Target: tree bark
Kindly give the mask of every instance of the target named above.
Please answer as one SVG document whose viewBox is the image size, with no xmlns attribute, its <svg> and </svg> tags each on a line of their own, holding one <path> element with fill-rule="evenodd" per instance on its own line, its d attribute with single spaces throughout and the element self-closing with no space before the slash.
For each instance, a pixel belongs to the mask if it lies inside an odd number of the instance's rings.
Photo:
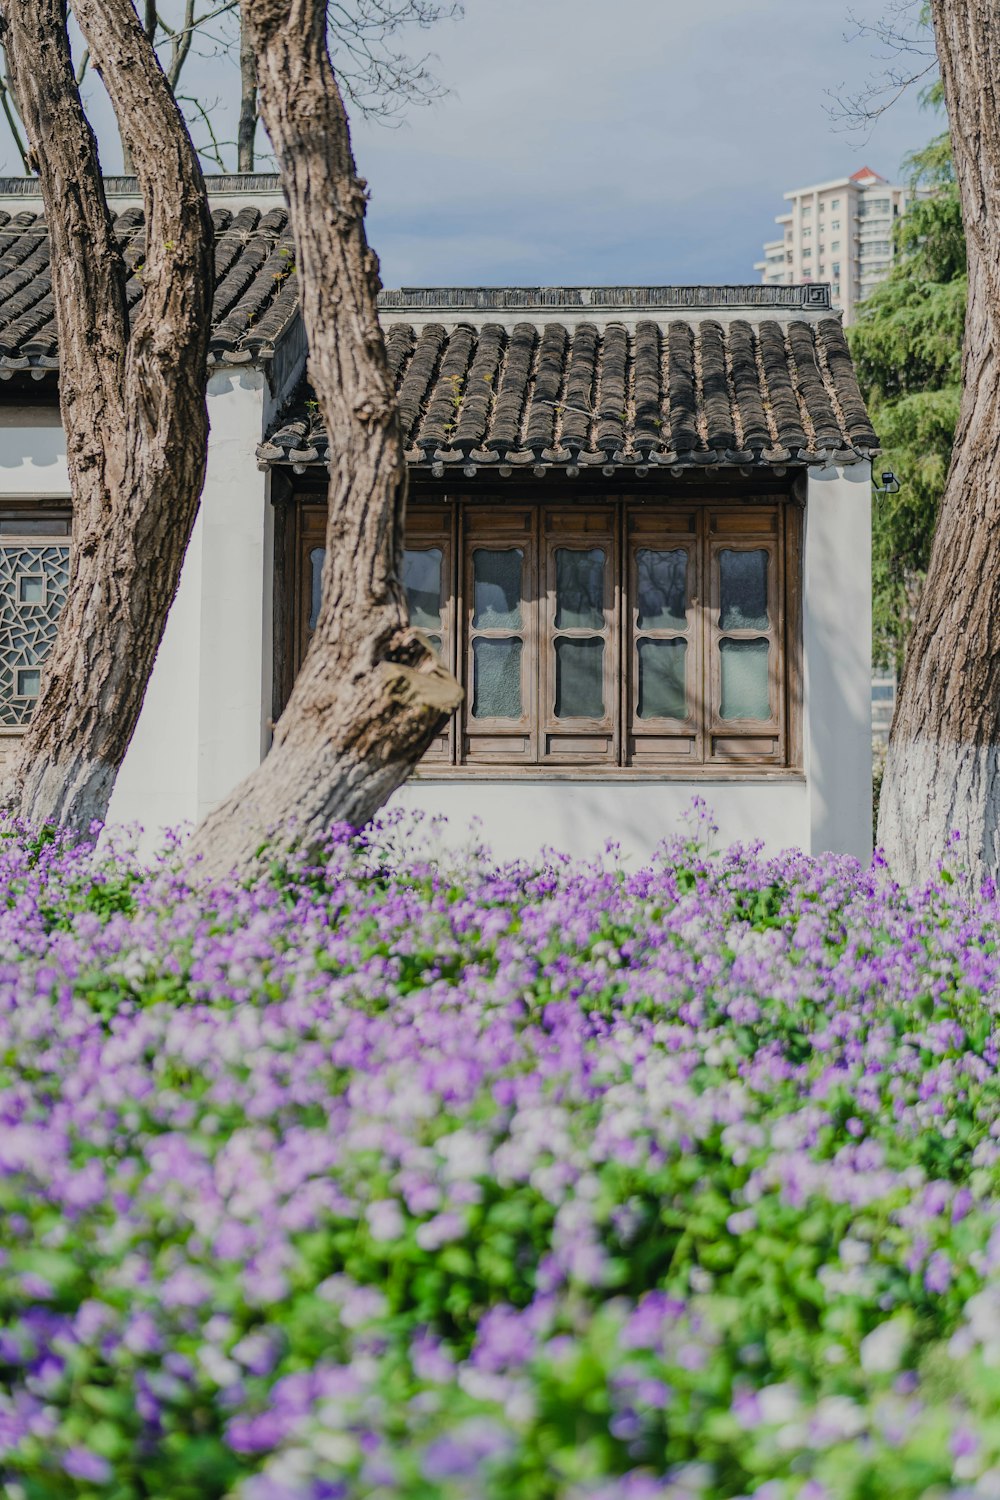
<svg viewBox="0 0 1000 1500">
<path fill-rule="evenodd" d="M 334 822 L 365 823 L 411 770 L 461 699 L 461 690 L 419 632 L 410 628 L 400 574 L 407 475 L 394 398 L 376 311 L 377 261 L 367 245 L 364 228 L 365 186 L 356 175 L 346 115 L 327 52 L 325 0 L 242 0 L 242 21 L 257 59 L 261 111 L 289 196 L 311 379 L 330 439 L 329 515 L 322 601 L 314 635 L 265 761 L 196 831 L 190 849 L 209 876 L 252 867 L 262 848 L 316 847 Z"/>
<path fill-rule="evenodd" d="M 39 702 L 12 772 L 11 805 L 33 824 L 58 823 L 83 831 L 105 815 L 113 783 L 133 733 L 198 507 L 207 449 L 206 368 L 213 286 L 212 229 L 202 176 L 189 137 L 131 0 L 75 0 L 74 10 L 134 158 L 146 209 L 147 237 L 143 298 L 131 329 L 125 299 L 125 273 L 106 204 L 94 136 L 84 116 L 68 44 L 66 0 L 0 0 L 0 21 L 19 106 L 37 160 L 50 239 L 52 285 L 60 353 L 59 391 L 74 508 L 69 589 Z"/>
<path fill-rule="evenodd" d="M 968 247 L 969 291 L 963 358 L 962 400 L 954 450 L 928 571 L 906 657 L 898 704 L 893 722 L 881 796 L 878 835 L 894 875 L 908 884 L 930 875 L 957 832 L 959 856 L 977 876 L 996 875 L 1000 864 L 1000 393 L 1000 37 L 995 0 L 933 0 L 931 5 Z"/>
<path fill-rule="evenodd" d="M 237 171 L 252 173 L 255 168 L 255 143 L 257 123 L 257 81 L 256 58 L 246 27 L 241 24 L 239 57 L 241 85 L 241 96 L 237 138 Z"/>
</svg>

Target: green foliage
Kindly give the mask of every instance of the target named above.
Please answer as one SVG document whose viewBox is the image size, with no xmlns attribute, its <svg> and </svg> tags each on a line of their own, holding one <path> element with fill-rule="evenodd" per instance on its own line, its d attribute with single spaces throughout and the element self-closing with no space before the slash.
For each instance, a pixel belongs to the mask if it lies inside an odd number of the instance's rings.
<svg viewBox="0 0 1000 1500">
<path fill-rule="evenodd" d="M 884 449 L 879 467 L 891 468 L 901 482 L 900 494 L 882 498 L 876 507 L 873 524 L 874 642 L 877 662 L 899 668 L 929 557 L 937 513 L 946 480 L 960 399 L 961 352 L 966 296 L 966 249 L 948 136 L 942 133 L 908 160 L 913 187 L 931 190 L 928 196 L 917 198 L 896 229 L 897 262 L 889 276 L 864 303 L 849 338 L 860 381 Z"/>
</svg>

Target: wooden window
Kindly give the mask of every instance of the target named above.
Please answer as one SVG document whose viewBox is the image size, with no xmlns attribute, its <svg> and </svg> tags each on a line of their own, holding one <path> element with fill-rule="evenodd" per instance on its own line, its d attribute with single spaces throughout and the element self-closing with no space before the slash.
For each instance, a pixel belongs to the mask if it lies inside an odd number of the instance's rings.
<svg viewBox="0 0 1000 1500">
<path fill-rule="evenodd" d="M 427 772 L 456 768 L 566 774 L 573 766 L 594 773 L 618 769 L 659 775 L 738 774 L 799 766 L 799 509 L 791 499 L 778 496 L 752 503 L 675 502 L 494 505 L 472 500 L 410 506 L 402 576 L 413 623 L 423 631 L 465 690 L 464 705 L 424 758 Z M 318 601 L 323 558 L 324 507 L 304 505 L 297 521 L 296 639 L 304 650 Z"/>
<path fill-rule="evenodd" d="M 555 764 L 617 764 L 618 754 L 618 590 L 615 515 L 610 509 L 565 508 L 542 511 L 544 538 L 543 585 L 540 602 L 541 674 L 540 762 Z"/>
</svg>

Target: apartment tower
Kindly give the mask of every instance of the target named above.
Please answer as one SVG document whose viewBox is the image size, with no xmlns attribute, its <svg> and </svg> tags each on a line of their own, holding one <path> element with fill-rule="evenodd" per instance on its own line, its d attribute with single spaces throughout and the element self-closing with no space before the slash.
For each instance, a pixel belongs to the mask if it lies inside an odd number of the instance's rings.
<svg viewBox="0 0 1000 1500">
<path fill-rule="evenodd" d="M 764 258 L 754 265 L 765 285 L 829 282 L 834 304 L 843 310 L 845 324 L 853 322 L 858 305 L 888 273 L 893 259 L 895 222 L 905 211 L 913 190 L 890 182 L 866 166 L 851 176 L 784 193 L 790 209 L 775 220 L 782 230 L 781 237 L 764 245 Z"/>
</svg>

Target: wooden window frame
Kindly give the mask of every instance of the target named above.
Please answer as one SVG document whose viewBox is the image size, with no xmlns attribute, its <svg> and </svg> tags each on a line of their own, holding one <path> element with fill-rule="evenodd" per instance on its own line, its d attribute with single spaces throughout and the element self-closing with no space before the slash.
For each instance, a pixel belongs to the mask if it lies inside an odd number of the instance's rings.
<svg viewBox="0 0 1000 1500">
<path fill-rule="evenodd" d="M 410 500 L 406 541 L 442 550 L 442 658 L 467 689 L 463 704 L 422 760 L 417 775 L 434 779 L 543 779 L 762 780 L 803 778 L 801 591 L 803 508 L 793 494 L 614 496 L 581 499 L 456 496 Z M 304 651 L 303 615 L 308 587 L 308 552 L 325 531 L 325 496 L 294 494 L 282 525 L 283 554 L 294 580 L 285 590 L 284 622 L 275 634 L 284 643 L 285 671 L 279 659 L 275 677 L 282 685 L 275 717 L 291 688 L 287 646 L 292 646 L 296 669 Z M 555 628 L 556 549 L 585 549 L 600 545 L 607 549 L 604 632 Z M 604 636 L 604 718 L 555 719 L 555 638 L 574 634 Z M 517 720 L 475 719 L 472 712 L 474 640 L 488 635 L 522 637 L 522 716 Z M 473 550 L 479 545 L 497 551 L 517 546 L 524 552 L 521 629 L 478 629 L 473 626 Z M 721 719 L 720 642 L 739 637 L 769 639 L 770 718 L 766 721 Z M 770 620 L 768 630 L 723 630 L 719 622 L 719 554 L 723 550 L 766 550 Z M 642 640 L 687 638 L 687 719 L 638 718 L 639 646 Z M 688 552 L 685 631 L 638 625 L 637 559 L 643 548 Z"/>
<path fill-rule="evenodd" d="M 543 588 L 539 591 L 540 699 L 538 763 L 543 766 L 580 764 L 618 766 L 621 715 L 618 704 L 621 659 L 619 545 L 617 518 L 611 508 L 581 505 L 540 507 L 540 522 L 544 523 L 541 550 Z M 559 550 L 581 551 L 605 550 L 603 629 L 556 625 L 558 605 L 556 583 Z M 603 640 L 602 683 L 605 711 L 602 716 L 556 716 L 557 667 L 557 643 L 560 639 Z"/>
</svg>

